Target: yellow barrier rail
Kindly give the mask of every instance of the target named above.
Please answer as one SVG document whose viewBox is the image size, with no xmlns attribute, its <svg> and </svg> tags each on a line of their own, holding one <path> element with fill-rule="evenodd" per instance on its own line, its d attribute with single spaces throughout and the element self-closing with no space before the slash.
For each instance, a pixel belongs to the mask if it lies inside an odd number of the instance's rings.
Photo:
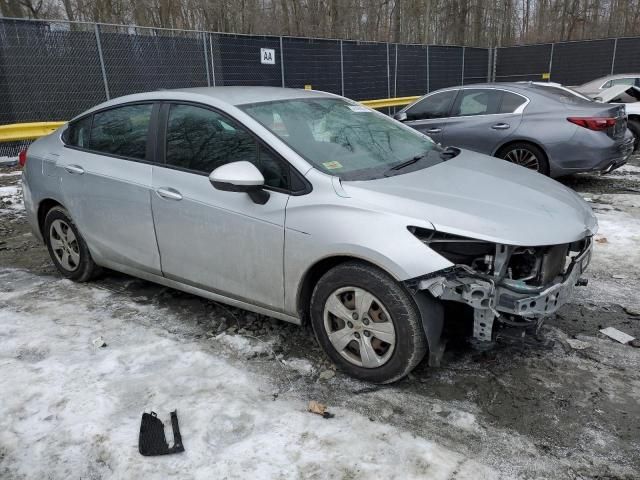
<svg viewBox="0 0 640 480">
<path fill-rule="evenodd" d="M 421 97 L 417 96 L 411 96 L 409 97 L 403 97 L 383 99 L 373 100 L 369 100 L 361 101 L 360 103 L 371 108 L 376 109 L 391 107 L 408 105 Z"/>
<path fill-rule="evenodd" d="M 6 125 L 0 125 L 0 143 L 21 141 L 37 139 L 50 133 L 64 124 L 66 122 L 60 121 L 53 122 L 42 122 L 22 123 Z M 373 109 L 377 109 L 407 105 L 421 97 L 416 96 L 404 97 L 361 101 L 360 103 Z"/>
<path fill-rule="evenodd" d="M 56 122 L 40 122 L 24 123 L 5 125 L 0 125 L 0 142 L 10 142 L 37 139 L 38 138 L 47 135 L 64 124 L 65 122 L 60 121 Z"/>
</svg>

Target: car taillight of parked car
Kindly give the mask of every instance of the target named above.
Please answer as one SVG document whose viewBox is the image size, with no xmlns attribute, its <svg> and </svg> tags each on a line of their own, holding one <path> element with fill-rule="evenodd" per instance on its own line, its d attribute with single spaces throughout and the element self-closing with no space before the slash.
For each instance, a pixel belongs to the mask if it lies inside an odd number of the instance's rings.
<svg viewBox="0 0 640 480">
<path fill-rule="evenodd" d="M 26 165 L 27 157 L 27 149 L 23 149 L 25 150 L 20 151 L 18 157 L 18 162 L 20 166 L 20 167 L 24 167 Z"/>
<path fill-rule="evenodd" d="M 587 128 L 594 131 L 604 131 L 611 127 L 614 127 L 616 124 L 616 119 L 609 117 L 568 117 L 567 120 L 573 123 L 582 127 Z"/>
</svg>

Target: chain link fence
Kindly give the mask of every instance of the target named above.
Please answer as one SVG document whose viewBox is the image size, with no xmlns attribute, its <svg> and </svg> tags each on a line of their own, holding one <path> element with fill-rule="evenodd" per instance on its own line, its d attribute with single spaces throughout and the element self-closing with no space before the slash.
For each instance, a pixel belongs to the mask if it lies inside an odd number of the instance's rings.
<svg viewBox="0 0 640 480">
<path fill-rule="evenodd" d="M 597 78 L 613 74 L 640 72 L 640 37 L 550 43 L 497 48 L 493 53 L 495 60 L 493 77 L 494 81 L 543 81 L 548 80 L 570 86 L 579 85 Z"/>
<path fill-rule="evenodd" d="M 36 121 L 67 120 L 90 107 L 108 99 L 137 92 L 176 88 L 233 85 L 253 85 L 303 88 L 308 85 L 312 88 L 339 94 L 358 100 L 420 95 L 439 88 L 473 82 L 487 81 L 491 66 L 487 49 L 452 46 L 411 45 L 304 38 L 244 35 L 57 21 L 41 21 L 0 18 L 0 117 L 0 124 Z"/>
</svg>

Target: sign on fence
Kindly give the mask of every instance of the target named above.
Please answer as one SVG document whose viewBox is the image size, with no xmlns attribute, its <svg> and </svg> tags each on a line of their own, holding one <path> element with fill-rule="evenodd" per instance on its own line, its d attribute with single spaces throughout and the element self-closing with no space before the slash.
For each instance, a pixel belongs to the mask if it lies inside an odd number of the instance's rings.
<svg viewBox="0 0 640 480">
<path fill-rule="evenodd" d="M 261 48 L 260 50 L 261 62 L 262 64 L 266 64 L 275 65 L 275 50 L 273 49 Z"/>
</svg>

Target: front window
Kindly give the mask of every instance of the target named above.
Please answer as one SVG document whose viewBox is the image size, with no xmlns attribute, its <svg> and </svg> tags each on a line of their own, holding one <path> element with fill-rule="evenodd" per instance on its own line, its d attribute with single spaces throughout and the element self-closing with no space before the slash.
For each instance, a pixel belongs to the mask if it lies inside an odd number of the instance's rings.
<svg viewBox="0 0 640 480">
<path fill-rule="evenodd" d="M 441 150 L 425 135 L 408 128 L 385 116 L 360 105 L 354 105 L 338 98 L 316 98 L 312 99 L 295 99 L 244 105 L 239 107 L 267 128 L 319 170 L 346 180 L 361 180 L 379 178 L 389 174 L 391 169 L 414 159 L 416 164 L 401 173 L 418 168 L 424 168 L 443 161 L 439 154 Z"/>
</svg>

